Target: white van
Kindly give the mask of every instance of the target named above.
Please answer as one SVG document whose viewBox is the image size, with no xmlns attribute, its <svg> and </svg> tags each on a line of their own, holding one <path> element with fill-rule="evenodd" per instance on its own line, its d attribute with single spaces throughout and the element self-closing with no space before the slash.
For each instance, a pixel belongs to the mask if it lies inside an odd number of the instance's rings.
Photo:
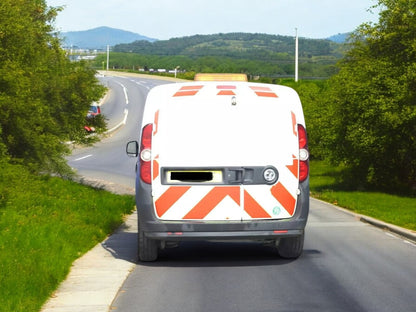
<svg viewBox="0 0 416 312">
<path fill-rule="evenodd" d="M 273 244 L 282 258 L 298 258 L 303 250 L 304 235 L 309 209 L 309 156 L 303 111 L 298 95 L 293 89 L 282 86 L 247 82 L 246 75 L 226 74 L 199 74 L 193 82 L 162 85 L 154 88 L 148 94 L 143 115 L 140 142 L 132 141 L 127 144 L 127 153 L 131 156 L 139 156 L 136 186 L 136 199 L 139 222 L 138 233 L 138 256 L 141 261 L 153 261 L 157 259 L 158 251 L 173 242 L 189 240 L 252 240 Z"/>
</svg>

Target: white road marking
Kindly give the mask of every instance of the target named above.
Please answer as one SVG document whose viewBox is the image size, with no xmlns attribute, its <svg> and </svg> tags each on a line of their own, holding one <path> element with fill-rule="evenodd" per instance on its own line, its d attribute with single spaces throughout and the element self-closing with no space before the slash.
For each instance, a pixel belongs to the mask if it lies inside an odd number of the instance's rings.
<svg viewBox="0 0 416 312">
<path fill-rule="evenodd" d="M 145 82 L 139 81 L 141 82 L 135 81 L 136 84 L 147 89 L 148 90 L 150 90 L 150 87 L 144 84 L 147 82 Z"/>
<path fill-rule="evenodd" d="M 128 109 L 125 109 L 124 112 L 124 118 L 122 122 L 124 124 L 126 124 L 128 113 Z"/>
<path fill-rule="evenodd" d="M 91 154 L 75 159 L 74 161 L 78 161 L 94 156 Z"/>
<path fill-rule="evenodd" d="M 414 247 L 416 247 L 416 244 L 412 242 L 407 240 L 403 240 L 405 243 L 410 245 Z"/>
<path fill-rule="evenodd" d="M 128 114 L 128 110 L 127 107 L 124 111 L 124 117 L 122 121 L 118 124 L 112 128 L 106 131 L 105 133 L 107 134 L 112 132 L 116 130 L 123 125 L 125 125 L 127 121 Z"/>
<path fill-rule="evenodd" d="M 121 83 L 117 82 L 115 83 L 119 84 L 123 89 L 123 90 L 125 98 L 126 105 L 130 104 L 129 103 L 129 101 L 126 87 Z"/>
<path fill-rule="evenodd" d="M 413 242 L 409 240 L 405 239 L 403 239 L 403 237 L 399 235 L 397 235 L 393 233 L 386 232 L 385 234 L 390 237 L 401 240 L 402 241 L 407 244 L 412 245 L 410 246 L 416 247 L 416 244 Z"/>
</svg>

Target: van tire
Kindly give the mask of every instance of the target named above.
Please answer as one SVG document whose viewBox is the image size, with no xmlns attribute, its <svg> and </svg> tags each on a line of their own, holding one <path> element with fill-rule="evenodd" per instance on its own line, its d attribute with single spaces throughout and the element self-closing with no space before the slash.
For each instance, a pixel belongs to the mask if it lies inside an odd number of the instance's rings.
<svg viewBox="0 0 416 312">
<path fill-rule="evenodd" d="M 287 259 L 295 259 L 299 257 L 302 253 L 303 252 L 304 238 L 304 232 L 302 235 L 293 237 L 281 238 L 279 243 L 277 247 L 277 250 L 280 257 Z"/>
<path fill-rule="evenodd" d="M 140 261 L 147 262 L 151 262 L 157 260 L 158 254 L 158 246 L 156 241 L 148 238 L 145 236 L 144 232 L 139 229 L 138 234 L 138 257 Z"/>
</svg>

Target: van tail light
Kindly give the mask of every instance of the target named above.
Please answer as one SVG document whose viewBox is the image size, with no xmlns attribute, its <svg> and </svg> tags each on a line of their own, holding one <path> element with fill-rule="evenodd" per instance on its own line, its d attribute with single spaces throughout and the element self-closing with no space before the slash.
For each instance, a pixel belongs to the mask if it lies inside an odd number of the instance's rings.
<svg viewBox="0 0 416 312">
<path fill-rule="evenodd" d="M 298 129 L 299 151 L 299 158 L 300 162 L 299 167 L 299 181 L 302 182 L 306 180 L 308 176 L 309 172 L 309 154 L 308 147 L 307 134 L 306 130 L 303 125 L 298 124 Z"/>
<path fill-rule="evenodd" d="M 151 170 L 151 148 L 152 138 L 153 124 L 148 124 L 142 128 L 142 132 L 139 157 L 140 155 L 140 176 L 143 182 L 148 183 L 146 184 L 151 184 L 152 177 Z"/>
</svg>

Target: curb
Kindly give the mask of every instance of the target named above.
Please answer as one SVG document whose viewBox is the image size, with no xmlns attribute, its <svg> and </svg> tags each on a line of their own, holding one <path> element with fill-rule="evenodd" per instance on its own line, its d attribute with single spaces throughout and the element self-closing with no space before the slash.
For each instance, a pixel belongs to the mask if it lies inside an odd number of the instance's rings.
<svg viewBox="0 0 416 312">
<path fill-rule="evenodd" d="M 416 232 L 399 227 L 370 217 L 362 215 L 356 215 L 358 216 L 360 221 L 367 223 L 379 228 L 398 235 L 402 237 L 415 243 L 416 243 Z"/>
<path fill-rule="evenodd" d="M 334 208 L 344 212 L 345 213 L 356 217 L 359 221 L 364 222 L 381 229 L 395 234 L 401 236 L 401 237 L 414 243 L 416 243 L 416 231 L 409 230 L 374 218 L 364 215 L 355 213 L 352 211 L 321 200 L 316 198 L 310 197 L 312 199 L 331 206 Z"/>
</svg>

